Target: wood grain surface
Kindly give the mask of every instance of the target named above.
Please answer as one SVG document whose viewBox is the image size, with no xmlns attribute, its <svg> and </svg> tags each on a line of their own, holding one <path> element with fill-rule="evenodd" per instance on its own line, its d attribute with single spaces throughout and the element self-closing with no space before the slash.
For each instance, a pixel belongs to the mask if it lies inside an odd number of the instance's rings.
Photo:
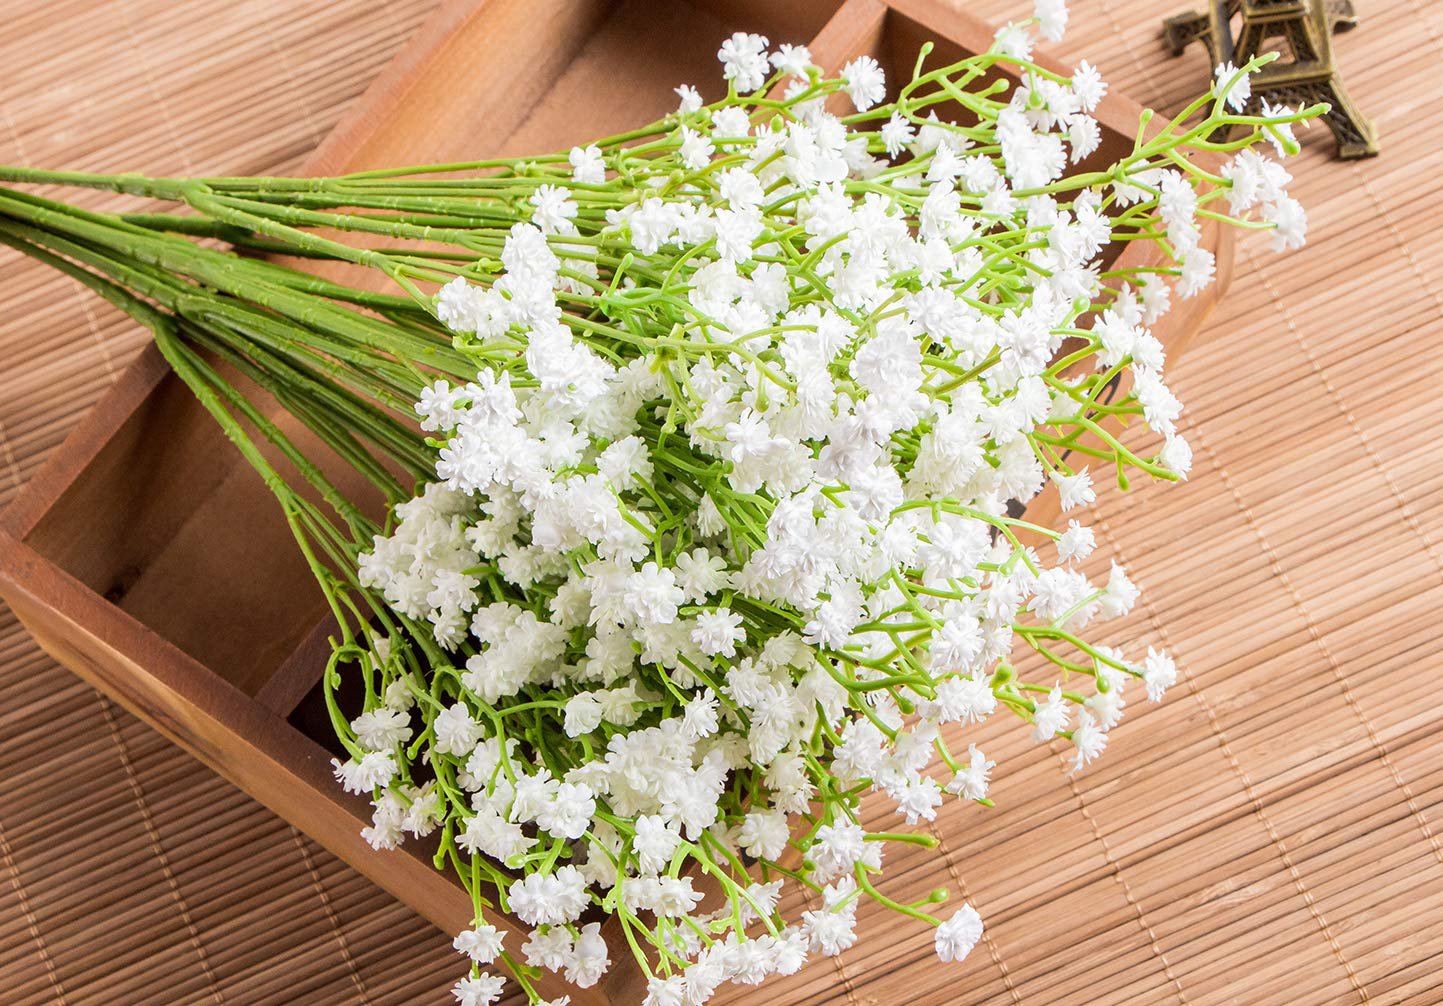
<svg viewBox="0 0 1443 1006">
<path fill-rule="evenodd" d="M 1435 442 L 1443 265 L 1433 234 L 1443 208 L 1439 59 L 1443 4 L 1360 2 L 1361 28 L 1337 41 L 1337 58 L 1356 99 L 1375 119 L 1386 152 L 1378 162 L 1335 164 L 1321 134 L 1295 168 L 1314 234 L 1301 255 L 1274 257 L 1261 239 L 1242 242 L 1232 292 L 1204 331 L 1205 347 L 1172 366 L 1199 464 L 1187 486 L 1104 496 L 1099 540 L 1133 568 L 1147 593 L 1123 640 L 1131 648 L 1166 642 L 1185 676 L 1166 704 L 1133 709 L 1101 765 L 1069 778 L 1060 751 L 1027 745 L 1014 725 L 983 744 L 1000 762 L 993 811 L 952 806 L 937 823 L 941 854 L 893 860 L 888 883 L 905 897 L 941 884 L 972 900 L 988 920 L 988 939 L 962 967 L 938 965 L 926 934 L 883 912 L 864 913 L 862 941 L 840 962 L 819 962 L 789 982 L 727 995 L 735 1003 L 1425 1003 L 1443 1001 L 1443 763 L 1435 689 L 1443 678 L 1443 452 Z M 445 939 L 345 867 L 41 656 L 7 614 L 0 614 L 0 766 L 11 786 L 0 812 L 0 1002 L 443 1002 L 458 965 Z M 8 0 L 0 46 L 0 159 L 83 169 L 232 172 L 293 170 L 432 6 L 425 2 L 169 3 L 75 0 L 35 6 Z M 144 336 L 66 281 L 0 253 L 0 503 L 9 498 L 142 343 Z M 1199 53 L 1167 60 L 1157 30 L 1173 2 L 1079 0 L 1063 55 L 1090 57 L 1119 89 L 1164 111 L 1182 106 L 1208 73 Z M 1021 0 L 977 0 L 966 10 L 999 21 L 1025 14 Z"/>
</svg>

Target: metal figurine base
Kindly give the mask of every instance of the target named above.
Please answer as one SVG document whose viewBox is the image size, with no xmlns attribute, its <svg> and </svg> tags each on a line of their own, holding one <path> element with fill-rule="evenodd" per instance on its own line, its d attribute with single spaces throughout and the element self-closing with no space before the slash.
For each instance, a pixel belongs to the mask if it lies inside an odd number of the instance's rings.
<svg viewBox="0 0 1443 1006">
<path fill-rule="evenodd" d="M 1180 55 L 1191 42 L 1200 40 L 1207 47 L 1213 66 L 1229 60 L 1238 66 L 1270 48 L 1281 48 L 1284 57 L 1268 65 L 1253 77 L 1249 111 L 1256 111 L 1263 101 L 1294 106 L 1326 101 L 1332 110 L 1321 120 L 1334 132 L 1339 158 L 1352 159 L 1376 156 L 1379 149 L 1371 122 L 1356 108 L 1334 71 L 1331 33 L 1351 29 L 1358 24 L 1352 0 L 1214 0 L 1206 10 L 1179 15 L 1164 20 L 1164 37 L 1174 55 Z M 1279 39 L 1284 45 L 1269 45 Z"/>
</svg>

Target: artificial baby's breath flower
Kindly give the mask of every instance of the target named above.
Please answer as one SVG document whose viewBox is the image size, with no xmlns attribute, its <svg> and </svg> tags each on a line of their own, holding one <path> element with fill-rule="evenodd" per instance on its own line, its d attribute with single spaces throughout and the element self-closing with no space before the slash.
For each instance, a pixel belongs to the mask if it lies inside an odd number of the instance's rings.
<svg viewBox="0 0 1443 1006">
<path fill-rule="evenodd" d="M 1058 538 L 1057 545 L 1059 557 L 1062 561 L 1085 558 L 1095 549 L 1095 535 L 1092 528 L 1080 525 L 1077 520 L 1070 520 L 1066 531 Z"/>
<path fill-rule="evenodd" d="M 357 794 L 366 793 L 389 784 L 398 771 L 397 761 L 394 753 L 387 751 L 369 751 L 358 760 L 351 760 L 345 763 L 333 759 L 334 774 L 347 792 Z"/>
<path fill-rule="evenodd" d="M 770 56 L 770 60 L 775 69 L 784 74 L 802 79 L 806 79 L 809 70 L 813 68 L 812 56 L 806 46 L 782 43 Z"/>
<path fill-rule="evenodd" d="M 682 127 L 680 134 L 681 141 L 680 156 L 683 164 L 694 170 L 699 170 L 707 165 L 715 151 L 714 146 L 709 138 L 703 134 L 695 132 L 687 127 Z"/>
<path fill-rule="evenodd" d="M 1038 741 L 1044 741 L 1066 730 L 1070 715 L 1067 701 L 1063 698 L 1060 687 L 1053 687 L 1045 701 L 1038 704 L 1033 717 L 1033 738 Z"/>
<path fill-rule="evenodd" d="M 693 85 L 681 85 L 674 89 L 680 100 L 678 112 L 684 115 L 699 111 L 703 104 L 702 96 Z"/>
<path fill-rule="evenodd" d="M 1097 498 L 1088 469 L 1084 468 L 1070 475 L 1057 472 L 1052 472 L 1052 478 L 1058 489 L 1063 511 L 1092 503 Z"/>
<path fill-rule="evenodd" d="M 1250 74 L 1239 70 L 1230 60 L 1218 65 L 1215 69 L 1216 86 L 1215 91 L 1219 100 L 1235 111 L 1243 111 L 1251 95 L 1251 83 Z"/>
<path fill-rule="evenodd" d="M 504 978 L 484 973 L 477 976 L 463 978 L 451 989 L 458 1006 L 491 1006 L 499 1000 L 505 984 Z"/>
<path fill-rule="evenodd" d="M 1171 436 L 1166 439 L 1163 449 L 1160 453 L 1160 460 L 1169 469 L 1184 479 L 1192 469 L 1192 454 L 1190 446 L 1185 439 L 1180 436 Z"/>
<path fill-rule="evenodd" d="M 968 748 L 968 762 L 946 786 L 946 791 L 972 800 L 985 800 L 987 796 L 990 774 L 996 763 L 987 759 L 974 743 Z"/>
<path fill-rule="evenodd" d="M 648 980 L 646 995 L 643 1001 L 643 1006 L 682 1006 L 686 1003 L 687 985 L 686 979 L 679 974 L 663 978 L 654 977 Z"/>
<path fill-rule="evenodd" d="M 765 81 L 769 63 L 766 51 L 768 40 L 761 35 L 737 32 L 723 43 L 717 55 L 723 66 L 723 76 L 734 84 L 739 92 L 747 93 L 759 89 Z"/>
<path fill-rule="evenodd" d="M 1078 770 L 1098 757 L 1106 746 L 1109 734 L 1086 711 L 1080 715 L 1078 726 L 1073 731 L 1073 743 L 1075 747 L 1075 756 L 1074 771 Z"/>
<path fill-rule="evenodd" d="M 350 722 L 358 744 L 373 751 L 386 750 L 408 741 L 413 733 L 409 716 L 403 711 L 386 708 L 381 708 L 362 714 Z"/>
<path fill-rule="evenodd" d="M 1264 220 L 1273 225 L 1272 242 L 1274 251 L 1281 251 L 1302 247 L 1306 240 L 1307 222 L 1306 212 L 1298 201 L 1290 197 L 1283 197 L 1266 205 L 1262 214 Z"/>
<path fill-rule="evenodd" d="M 994 48 L 1008 56 L 1019 61 L 1025 61 L 1031 58 L 1034 43 L 1030 33 L 1025 26 L 1010 23 L 997 30 L 994 37 Z"/>
<path fill-rule="evenodd" d="M 885 98 L 885 78 L 881 67 L 873 57 L 864 55 L 856 58 L 845 65 L 841 72 L 842 79 L 846 82 L 845 90 L 859 111 L 865 111 Z"/>
<path fill-rule="evenodd" d="M 854 900 L 845 902 L 843 906 L 834 908 L 829 906 L 804 912 L 801 930 L 807 937 L 813 950 L 821 953 L 825 956 L 836 956 L 856 942 L 856 904 Z M 833 900 L 830 894 L 828 900 Z"/>
<path fill-rule="evenodd" d="M 1294 113 L 1293 109 L 1285 105 L 1276 105 L 1264 99 L 1261 103 L 1261 115 L 1268 120 L 1264 127 L 1264 134 L 1273 146 L 1279 157 L 1285 156 L 1295 147 L 1296 141 L 1291 122 L 1287 121 Z"/>
<path fill-rule="evenodd" d="M 1071 147 L 1070 160 L 1075 164 L 1080 162 L 1098 149 L 1101 141 L 1101 130 L 1097 120 L 1088 115 L 1078 113 L 1070 117 L 1068 127 L 1068 136 Z"/>
<path fill-rule="evenodd" d="M 542 231 L 549 234 L 566 233 L 574 233 L 575 227 L 572 221 L 578 211 L 577 204 L 568 197 L 568 190 L 554 186 L 544 185 L 537 188 L 528 199 L 535 209 L 533 220 Z"/>
<path fill-rule="evenodd" d="M 972 906 L 964 904 L 950 919 L 938 926 L 934 938 L 935 947 L 938 957 L 945 962 L 962 961 L 981 938 L 983 931 L 983 924 L 979 915 Z"/>
<path fill-rule="evenodd" d="M 464 931 L 456 936 L 453 942 L 453 947 L 473 961 L 482 964 L 490 964 L 500 952 L 506 933 L 488 925 L 478 925 L 473 929 Z"/>
<path fill-rule="evenodd" d="M 1071 81 L 1073 92 L 1077 97 L 1081 110 L 1090 113 L 1095 109 L 1107 92 L 1107 86 L 1098 70 L 1086 60 L 1081 60 L 1075 70 Z"/>
<path fill-rule="evenodd" d="M 915 131 L 913 125 L 903 116 L 895 111 L 880 130 L 888 156 L 896 157 L 900 155 L 915 138 Z"/>
<path fill-rule="evenodd" d="M 1173 659 L 1164 652 L 1149 647 L 1144 664 L 1143 678 L 1149 699 L 1154 702 L 1160 701 L 1165 691 L 1177 682 L 1177 671 Z"/>
<path fill-rule="evenodd" d="M 580 184 L 601 184 L 604 180 L 604 159 L 599 149 L 594 144 L 586 147 L 573 147 L 569 153 L 568 160 L 572 168 L 572 176 L 574 181 Z"/>
<path fill-rule="evenodd" d="M 1040 31 L 1044 38 L 1052 42 L 1061 41 L 1068 21 L 1068 13 L 1066 0 L 1035 0 L 1034 8 Z"/>
<path fill-rule="evenodd" d="M 587 904 L 585 877 L 574 866 L 562 866 L 550 875 L 533 873 L 513 883 L 507 893 L 513 911 L 522 921 L 532 925 L 558 925 L 575 921 Z"/>
</svg>

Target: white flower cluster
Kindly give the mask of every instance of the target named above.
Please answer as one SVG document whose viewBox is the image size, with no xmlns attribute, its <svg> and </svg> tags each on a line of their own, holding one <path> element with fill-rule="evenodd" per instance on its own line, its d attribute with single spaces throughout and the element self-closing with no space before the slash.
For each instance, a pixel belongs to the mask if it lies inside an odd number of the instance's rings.
<svg viewBox="0 0 1443 1006">
<path fill-rule="evenodd" d="M 1223 169 L 1224 187 L 1190 168 L 1182 132 L 1164 132 L 1105 173 L 1067 174 L 1098 147 L 1102 79 L 1085 63 L 1070 81 L 1028 63 L 1027 25 L 998 41 L 1022 79 L 1008 94 L 962 89 L 980 77 L 965 64 L 920 76 L 890 105 L 880 65 L 863 56 L 825 80 L 804 49 L 738 33 L 720 48 L 729 97 L 709 107 L 687 86 L 676 114 L 642 141 L 574 149 L 515 203 L 517 218 L 488 267 L 445 284 L 434 309 L 482 365 L 474 382 L 426 387 L 415 410 L 438 445 L 436 476 L 360 558 L 360 581 L 432 638 L 380 637 L 364 661 L 377 684 L 351 728 L 356 756 L 336 769 L 348 788 L 377 798 L 368 840 L 382 848 L 442 829 L 444 849 L 506 865 L 499 904 L 531 928 L 522 956 L 584 988 L 606 972 L 610 952 L 590 909 L 618 916 L 646 947 L 650 1006 L 700 1006 L 722 982 L 755 983 L 852 945 L 857 898 L 872 895 L 884 845 L 856 822 L 862 794 L 880 792 L 908 825 L 934 819 L 945 795 L 985 801 L 994 764 L 973 744 L 957 759 L 948 745 L 1003 706 L 1029 723 L 1036 741 L 1068 740 L 1079 768 L 1101 753 L 1135 686 L 1157 702 L 1178 673 L 1164 652 L 1133 658 L 1077 635 L 1091 621 L 1126 615 L 1139 593 L 1118 564 L 1097 584 L 1077 567 L 1094 548 L 1094 532 L 1076 520 L 1055 531 L 1011 515 L 1051 485 L 1068 511 L 1096 498 L 1088 463 L 1166 478 L 1186 476 L 1191 460 L 1150 325 L 1168 306 L 1171 277 L 1184 297 L 1204 288 L 1215 271 L 1198 218 L 1222 197 L 1238 215 L 1260 206 L 1284 246 L 1302 241 L 1304 222 L 1279 164 L 1245 148 Z M 501 934 L 480 919 L 456 944 L 475 964 L 455 993 L 466 1006 L 495 1002 L 502 980 L 478 969 L 501 955 Z M 920 905 L 902 909 L 934 923 L 939 957 L 960 960 L 981 937 L 982 922 L 969 905 L 940 923 Z M 1117 242 L 1159 235 L 1175 261 L 1148 275 L 1109 273 Z M 816 890 L 817 905 L 789 923 L 777 911 L 784 877 Z M 1025 683 L 1010 659 L 1019 646 L 1056 666 L 1056 678 Z M 1151 432 L 1152 454 L 1138 454 L 1108 427 L 1135 417 Z M 1035 22 L 1049 38 L 1060 34 L 1068 12 L 1050 1 Z M 746 95 L 775 86 L 786 96 L 780 111 Z M 1215 108 L 1239 93 L 1231 74 L 1221 78 Z M 841 118 L 827 97 L 840 91 L 858 111 Z"/>
</svg>

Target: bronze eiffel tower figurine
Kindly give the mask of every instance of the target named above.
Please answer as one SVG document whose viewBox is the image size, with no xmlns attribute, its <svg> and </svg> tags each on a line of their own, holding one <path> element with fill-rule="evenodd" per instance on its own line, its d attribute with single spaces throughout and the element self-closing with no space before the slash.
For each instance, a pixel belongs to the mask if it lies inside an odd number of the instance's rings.
<svg viewBox="0 0 1443 1006">
<path fill-rule="evenodd" d="M 1275 39 L 1284 42 L 1283 56 L 1253 76 L 1249 112 L 1256 112 L 1264 100 L 1293 107 L 1326 101 L 1332 109 L 1323 119 L 1337 139 L 1339 157 L 1349 159 L 1375 156 L 1379 150 L 1370 121 L 1357 109 L 1335 75 L 1331 34 L 1356 27 L 1357 19 L 1351 0 L 1213 0 L 1207 10 L 1175 16 L 1164 21 L 1164 36 L 1176 56 L 1192 41 L 1201 40 L 1207 47 L 1213 65 L 1228 61 L 1240 66 L 1267 48 Z M 1234 19 L 1240 19 L 1234 38 Z"/>
</svg>

